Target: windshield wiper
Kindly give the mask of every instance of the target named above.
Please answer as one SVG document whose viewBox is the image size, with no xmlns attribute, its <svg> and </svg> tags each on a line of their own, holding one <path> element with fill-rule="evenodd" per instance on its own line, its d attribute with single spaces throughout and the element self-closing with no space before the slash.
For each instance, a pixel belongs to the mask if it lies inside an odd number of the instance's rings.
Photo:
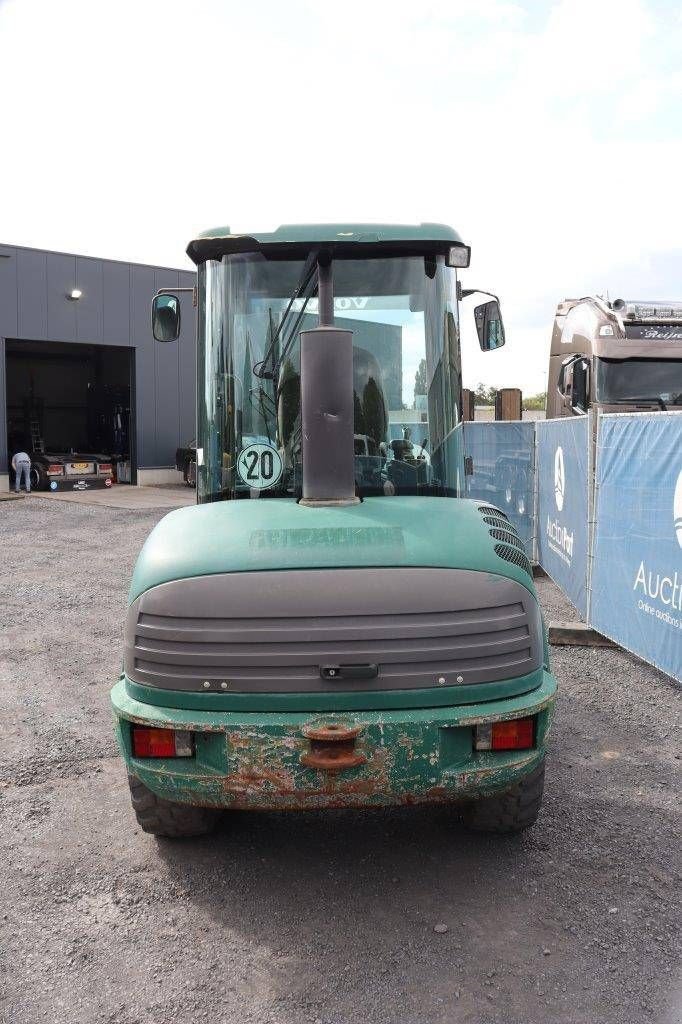
<svg viewBox="0 0 682 1024">
<path fill-rule="evenodd" d="M 269 310 L 270 322 L 270 341 L 268 349 L 263 359 L 253 365 L 253 375 L 262 379 L 275 380 L 278 369 L 286 356 L 296 336 L 298 328 L 303 318 L 309 299 L 315 294 L 316 286 L 305 297 L 302 307 L 282 348 L 279 359 L 275 360 L 276 345 L 283 333 L 285 325 L 294 304 L 306 291 L 316 276 L 318 257 L 317 251 L 313 251 L 309 255 L 304 266 L 301 276 L 287 306 L 277 329 L 273 334 L 272 328 L 271 309 Z"/>
</svg>

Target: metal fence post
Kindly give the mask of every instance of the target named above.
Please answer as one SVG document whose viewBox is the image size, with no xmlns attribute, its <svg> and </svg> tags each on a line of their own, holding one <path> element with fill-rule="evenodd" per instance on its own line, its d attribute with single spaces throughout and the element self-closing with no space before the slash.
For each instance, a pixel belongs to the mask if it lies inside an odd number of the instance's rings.
<svg viewBox="0 0 682 1024">
<path fill-rule="evenodd" d="M 588 455 L 588 540 L 587 563 L 587 578 L 586 582 L 587 598 L 586 623 L 591 625 L 592 587 L 592 570 L 594 553 L 593 548 L 594 542 L 596 515 L 596 485 L 597 449 L 600 418 L 600 410 L 597 410 L 596 422 L 593 408 L 588 413 L 588 429 L 587 433 Z"/>
</svg>

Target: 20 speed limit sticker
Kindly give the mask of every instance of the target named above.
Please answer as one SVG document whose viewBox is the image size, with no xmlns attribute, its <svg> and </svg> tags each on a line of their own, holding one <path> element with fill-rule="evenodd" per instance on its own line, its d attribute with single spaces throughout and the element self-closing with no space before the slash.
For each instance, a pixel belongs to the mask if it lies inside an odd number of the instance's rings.
<svg viewBox="0 0 682 1024">
<path fill-rule="evenodd" d="M 277 449 L 269 445 L 260 443 L 255 443 L 246 447 L 240 452 L 237 463 L 238 471 L 241 480 L 251 488 L 260 489 L 271 487 L 276 484 L 282 474 L 283 466 L 281 457 Z"/>
</svg>

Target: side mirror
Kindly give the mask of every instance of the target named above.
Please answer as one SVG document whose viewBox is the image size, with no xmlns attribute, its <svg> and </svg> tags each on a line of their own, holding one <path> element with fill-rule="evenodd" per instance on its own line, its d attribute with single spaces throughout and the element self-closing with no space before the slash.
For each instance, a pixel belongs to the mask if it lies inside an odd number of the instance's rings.
<svg viewBox="0 0 682 1024">
<path fill-rule="evenodd" d="M 474 316 L 480 347 L 484 351 L 490 351 L 501 347 L 505 342 L 504 328 L 499 303 L 495 298 L 475 307 Z"/>
<path fill-rule="evenodd" d="M 569 355 L 561 363 L 557 380 L 557 389 L 560 395 L 564 398 L 568 397 L 572 392 L 573 369 L 576 362 L 579 357 L 574 355 Z"/>
<path fill-rule="evenodd" d="M 165 293 L 155 295 L 152 302 L 151 317 L 153 335 L 156 341 L 164 343 L 176 341 L 179 336 L 181 322 L 180 307 L 180 302 L 176 295 Z"/>
<path fill-rule="evenodd" d="M 590 387 L 590 361 L 585 358 L 579 358 L 575 363 L 573 369 L 573 375 L 571 393 L 571 405 L 573 413 L 586 413 L 589 405 Z"/>
</svg>

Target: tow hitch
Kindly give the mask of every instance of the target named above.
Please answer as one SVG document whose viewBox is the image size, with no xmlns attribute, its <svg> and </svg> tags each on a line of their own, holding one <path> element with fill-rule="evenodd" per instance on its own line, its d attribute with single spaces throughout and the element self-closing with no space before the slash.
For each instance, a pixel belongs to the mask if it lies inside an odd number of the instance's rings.
<svg viewBox="0 0 682 1024">
<path fill-rule="evenodd" d="M 334 774 L 347 769 L 355 767 L 366 762 L 366 755 L 355 749 L 356 740 L 362 731 L 362 727 L 349 727 L 339 724 L 331 724 L 325 726 L 309 727 L 303 728 L 303 734 L 310 743 L 310 750 L 301 756 L 301 763 L 309 768 Z"/>
</svg>

